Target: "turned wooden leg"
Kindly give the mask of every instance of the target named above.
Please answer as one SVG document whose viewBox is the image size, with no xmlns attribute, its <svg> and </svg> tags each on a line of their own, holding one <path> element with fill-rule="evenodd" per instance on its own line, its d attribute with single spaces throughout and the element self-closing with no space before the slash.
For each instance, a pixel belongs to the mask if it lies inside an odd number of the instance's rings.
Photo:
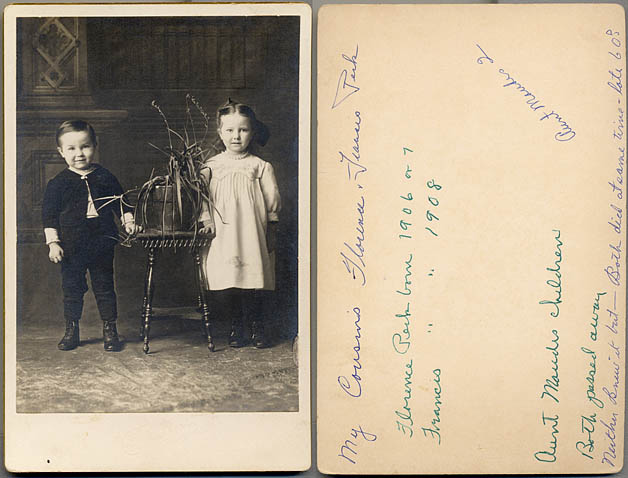
<svg viewBox="0 0 628 478">
<path fill-rule="evenodd" d="M 199 299 L 203 325 L 206 336 L 207 336 L 208 348 L 210 352 L 214 352 L 215 348 L 213 341 L 211 330 L 210 315 L 207 299 L 204 286 L 205 282 L 203 268 L 200 255 L 198 248 L 193 250 L 193 255 L 196 266 L 196 271 L 197 281 L 199 288 Z"/>
<path fill-rule="evenodd" d="M 143 349 L 146 354 L 149 352 L 149 343 L 150 321 L 152 314 L 152 303 L 154 290 L 153 275 L 153 268 L 154 268 L 156 252 L 154 247 L 150 247 L 148 250 L 148 255 L 146 272 L 145 277 L 145 282 L 142 312 L 141 332 L 143 337 L 144 344 Z"/>
<path fill-rule="evenodd" d="M 203 298 L 200 292 L 204 285 L 200 281 L 198 271 L 195 274 L 195 281 L 197 286 L 197 290 L 199 290 L 199 295 L 198 293 L 197 299 L 196 310 L 202 314 L 203 310 Z M 207 338 L 207 333 L 205 325 L 203 321 L 201 321 L 201 332 L 203 337 Z M 196 264 L 196 258 L 195 261 L 195 267 L 197 267 Z M 194 257 L 194 253 L 193 254 Z"/>
<path fill-rule="evenodd" d="M 145 322 L 145 315 L 148 305 L 148 296 L 146 287 L 146 283 L 145 283 L 143 300 L 142 301 L 141 314 L 140 327 L 139 332 L 140 338 L 144 338 Z"/>
</svg>

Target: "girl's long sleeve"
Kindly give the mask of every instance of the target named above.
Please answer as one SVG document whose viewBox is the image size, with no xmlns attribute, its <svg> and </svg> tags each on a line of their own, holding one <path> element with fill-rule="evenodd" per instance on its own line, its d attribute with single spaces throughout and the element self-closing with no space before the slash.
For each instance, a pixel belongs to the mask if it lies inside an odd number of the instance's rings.
<svg viewBox="0 0 628 478">
<path fill-rule="evenodd" d="M 199 222 L 204 222 L 211 226 L 211 228 L 215 230 L 215 225 L 213 217 L 212 210 L 211 199 L 209 200 L 203 197 L 201 209 L 201 213 L 199 217 Z M 209 184 L 211 177 L 211 169 L 208 167 L 204 167 L 200 172 L 204 179 L 207 186 L 205 193 L 209 199 L 210 196 Z"/>
<path fill-rule="evenodd" d="M 260 185 L 264 198 L 269 222 L 276 222 L 279 220 L 278 215 L 281 209 L 281 200 L 273 168 L 270 163 L 266 162 L 260 178 Z"/>
</svg>

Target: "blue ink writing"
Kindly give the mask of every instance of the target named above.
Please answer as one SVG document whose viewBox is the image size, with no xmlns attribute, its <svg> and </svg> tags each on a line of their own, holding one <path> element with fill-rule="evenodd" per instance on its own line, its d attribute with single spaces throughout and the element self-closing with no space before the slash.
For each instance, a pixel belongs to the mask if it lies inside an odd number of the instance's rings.
<svg viewBox="0 0 628 478">
<path fill-rule="evenodd" d="M 616 444 L 615 440 L 616 438 L 615 427 L 617 424 L 617 418 L 618 414 L 613 412 L 609 425 L 604 420 L 600 419 L 600 423 L 606 428 L 605 436 L 608 438 L 609 442 L 606 450 L 603 454 L 602 463 L 607 464 L 613 467 L 615 466 L 614 461 L 617 457 L 616 452 Z"/>
<path fill-rule="evenodd" d="M 353 380 L 353 386 L 351 383 L 345 376 L 338 376 L 338 382 L 342 390 L 346 392 L 350 396 L 356 398 L 360 397 L 362 394 L 361 378 L 358 371 L 362 369 L 360 361 L 360 349 L 361 328 L 359 324 L 361 316 L 361 310 L 357 307 L 352 308 L 356 318 L 354 323 L 356 332 L 355 337 L 355 342 L 356 344 L 353 348 L 354 355 L 353 362 L 353 374 L 350 376 Z"/>
<path fill-rule="evenodd" d="M 505 77 L 505 81 L 502 85 L 503 88 L 508 88 L 521 93 L 531 111 L 536 113 L 543 109 L 550 111 L 546 105 L 541 104 L 541 100 L 521 83 L 502 68 L 498 68 L 497 72 Z M 550 113 L 545 113 L 540 117 L 539 121 L 543 121 L 549 119 L 553 119 L 558 124 L 559 129 L 554 135 L 555 140 L 561 142 L 571 141 L 576 136 L 576 132 L 558 112 L 552 109 Z M 477 57 L 476 62 L 481 65 L 494 63 L 494 59 L 491 58 L 479 44 L 476 44 L 477 48 L 482 52 L 482 56 Z"/>
<path fill-rule="evenodd" d="M 618 118 L 617 125 L 618 123 L 617 129 L 613 129 L 613 137 L 618 140 L 622 140 L 624 135 L 624 112 L 623 110 L 620 106 L 618 109 Z M 623 148 L 619 148 L 621 149 L 623 153 Z M 622 161 L 623 163 L 623 159 L 622 157 Z"/>
<path fill-rule="evenodd" d="M 607 82 L 608 86 L 615 91 L 621 96 L 623 91 L 622 76 L 622 69 L 618 68 L 613 69 L 615 70 L 608 70 L 611 80 Z"/>
<path fill-rule="evenodd" d="M 605 327 L 613 333 L 616 334 L 618 333 L 617 327 L 618 325 L 618 314 L 613 310 L 607 309 L 608 314 L 609 312 L 609 316 L 611 319 L 611 325 L 605 324 Z"/>
<path fill-rule="evenodd" d="M 620 154 L 618 158 L 618 166 L 616 169 L 617 177 L 611 182 L 610 180 L 608 183 L 611 187 L 614 194 L 615 192 L 617 199 L 621 201 L 623 198 L 623 192 L 622 188 L 623 184 L 623 171 L 625 159 L 625 149 L 622 145 L 618 149 Z M 616 136 L 618 132 L 614 131 L 614 135 Z M 623 137 L 623 131 L 622 134 Z"/>
<path fill-rule="evenodd" d="M 620 35 L 618 31 L 615 31 L 611 29 L 607 29 L 605 33 L 611 37 L 610 41 L 613 47 L 617 48 L 621 48 L 621 40 L 617 37 Z M 622 56 L 620 51 L 608 51 L 609 55 L 618 60 L 621 60 Z"/>
<path fill-rule="evenodd" d="M 608 343 L 609 347 L 612 349 L 612 353 L 614 353 L 619 360 L 621 358 L 621 354 L 619 346 L 615 345 L 614 340 L 610 340 L 612 341 Z M 610 361 L 610 356 L 609 359 Z"/>
<path fill-rule="evenodd" d="M 344 444 L 340 448 L 340 453 L 336 456 L 343 458 L 355 466 L 358 453 L 356 449 L 358 445 L 357 440 L 358 438 L 362 438 L 365 442 L 371 442 L 376 441 L 377 437 L 375 434 L 369 433 L 363 430 L 362 426 L 358 425 L 358 429 L 352 428 L 350 434 L 352 438 L 357 441 L 349 439 L 344 441 Z M 345 455 L 346 452 L 351 453 L 351 457 L 346 455 Z"/>
<path fill-rule="evenodd" d="M 610 204 L 611 210 L 612 208 L 615 214 L 615 217 L 611 217 L 608 223 L 611 227 L 616 233 L 621 234 L 622 228 L 622 223 L 623 213 L 622 209 L 613 204 Z M 617 194 L 620 195 L 620 193 Z"/>
<path fill-rule="evenodd" d="M 481 52 L 482 52 L 483 56 L 477 58 L 477 60 L 476 60 L 478 64 L 483 64 L 484 60 L 488 60 L 490 63 L 494 63 L 494 60 L 489 57 L 479 44 L 476 44 L 476 45 Z"/>
<path fill-rule="evenodd" d="M 346 164 L 348 176 L 349 180 L 357 181 L 358 175 L 367 171 L 367 169 L 364 165 L 360 164 L 361 159 L 360 152 L 360 134 L 362 118 L 360 111 L 354 111 L 355 121 L 354 134 L 352 150 L 350 157 L 346 155 L 340 150 L 339 153 L 341 157 L 340 162 Z"/>
<path fill-rule="evenodd" d="M 365 199 L 363 195 L 356 204 L 357 218 L 357 225 L 355 229 L 357 232 L 354 243 L 351 245 L 344 241 L 344 250 L 341 254 L 343 264 L 354 280 L 357 278 L 356 273 L 356 267 L 360 274 L 362 281 L 361 285 L 364 286 L 366 283 L 366 274 L 364 270 L 367 267 L 364 259 L 365 251 L 364 245 L 365 237 L 364 218 L 365 212 Z"/>
<path fill-rule="evenodd" d="M 621 282 L 621 275 L 620 271 L 621 261 L 621 239 L 617 245 L 609 244 L 609 248 L 611 249 L 611 261 L 614 261 L 614 264 L 609 265 L 604 269 L 610 282 L 616 286 L 620 286 Z"/>
<path fill-rule="evenodd" d="M 613 390 L 609 390 L 607 387 L 603 387 L 602 391 L 606 394 L 610 401 L 615 405 L 617 405 L 618 390 L 620 379 L 620 366 L 613 360 L 613 369 L 614 381 L 612 386 Z"/>
<path fill-rule="evenodd" d="M 358 92 L 360 88 L 356 86 L 356 79 L 358 51 L 358 45 L 356 45 L 355 54 L 350 57 L 346 54 L 342 54 L 342 58 L 350 64 L 351 73 L 347 69 L 343 69 L 338 79 L 334 100 L 332 105 L 332 109 L 336 108 L 350 96 Z"/>
</svg>

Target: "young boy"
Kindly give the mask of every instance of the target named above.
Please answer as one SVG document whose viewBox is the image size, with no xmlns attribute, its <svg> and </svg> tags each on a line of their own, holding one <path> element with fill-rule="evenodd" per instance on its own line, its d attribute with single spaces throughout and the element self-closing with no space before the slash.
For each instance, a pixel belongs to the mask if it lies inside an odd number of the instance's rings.
<svg viewBox="0 0 628 478">
<path fill-rule="evenodd" d="M 79 333 L 79 322 L 82 313 L 84 293 L 88 290 L 85 273 L 89 270 L 93 290 L 103 325 L 104 351 L 119 351 L 121 346 L 116 327 L 117 307 L 113 273 L 114 248 L 118 238 L 118 231 L 114 219 L 114 214 L 120 217 L 128 234 L 135 234 L 137 230 L 130 207 L 122 204 L 119 199 L 111 200 L 115 196 L 120 197 L 124 191 L 115 176 L 99 165 L 93 163 L 97 142 L 94 130 L 86 121 L 65 121 L 59 127 L 56 134 L 57 148 L 68 167 L 48 182 L 44 195 L 42 215 L 46 243 L 49 247 L 49 258 L 54 263 L 61 263 L 64 316 L 66 325 L 65 334 L 58 345 L 59 350 L 73 350 L 80 344 Z"/>
</svg>

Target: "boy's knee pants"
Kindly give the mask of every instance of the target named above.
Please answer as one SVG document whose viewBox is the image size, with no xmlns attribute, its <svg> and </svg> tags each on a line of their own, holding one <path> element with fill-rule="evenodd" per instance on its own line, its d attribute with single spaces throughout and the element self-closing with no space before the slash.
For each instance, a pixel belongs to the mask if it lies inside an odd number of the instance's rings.
<svg viewBox="0 0 628 478">
<path fill-rule="evenodd" d="M 83 296 L 88 289 L 85 272 L 89 271 L 92 287 L 102 321 L 112 321 L 117 319 L 117 300 L 114 287 L 113 265 L 114 249 L 108 248 L 96 254 L 78 254 L 63 258 L 61 270 L 62 274 L 62 285 L 64 301 L 64 316 L 66 320 L 79 320 L 82 314 L 83 302 Z"/>
</svg>

